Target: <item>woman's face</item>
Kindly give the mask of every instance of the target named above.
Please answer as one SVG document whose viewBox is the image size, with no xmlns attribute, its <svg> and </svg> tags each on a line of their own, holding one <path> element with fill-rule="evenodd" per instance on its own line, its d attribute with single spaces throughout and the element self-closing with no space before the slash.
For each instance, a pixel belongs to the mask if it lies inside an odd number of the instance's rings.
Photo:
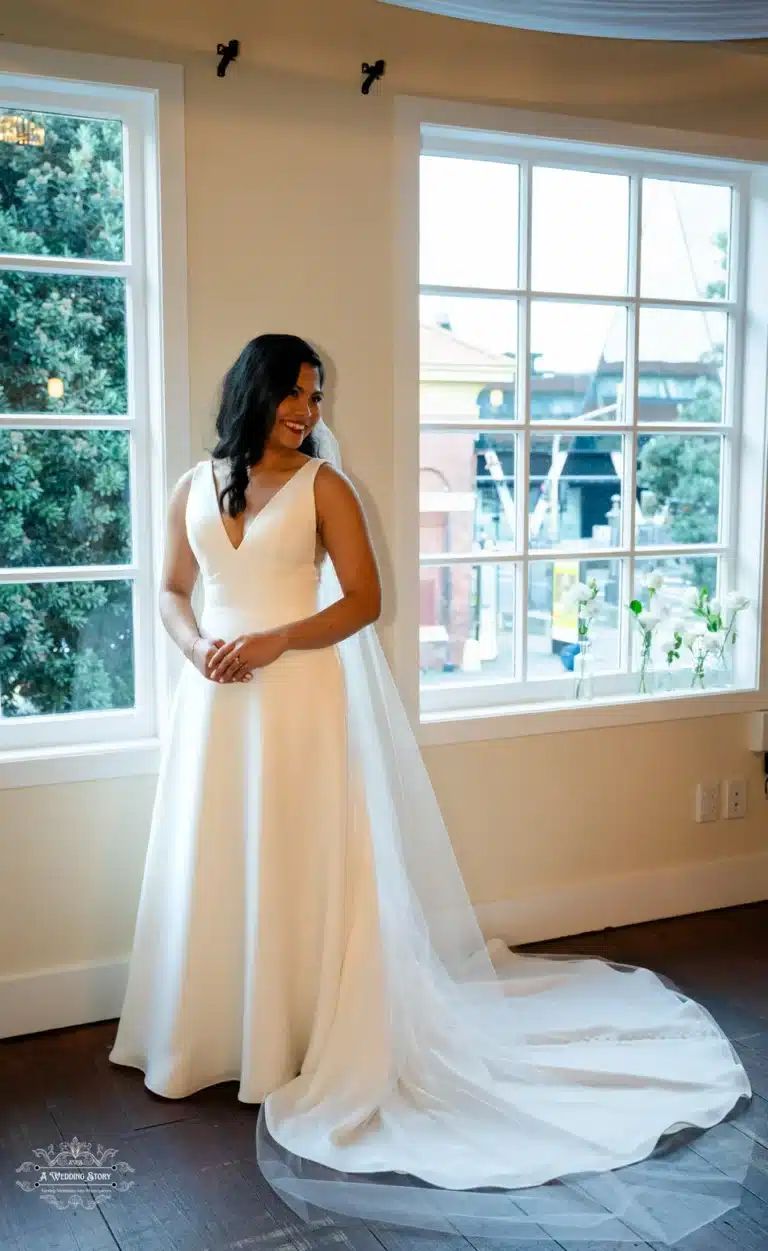
<svg viewBox="0 0 768 1251">
<path fill-rule="evenodd" d="M 269 443 L 273 446 L 294 450 L 298 448 L 320 419 L 321 412 L 322 394 L 318 370 L 307 364 L 302 364 L 297 381 L 292 391 L 280 404 L 277 409 L 275 422 L 269 438 Z"/>
</svg>

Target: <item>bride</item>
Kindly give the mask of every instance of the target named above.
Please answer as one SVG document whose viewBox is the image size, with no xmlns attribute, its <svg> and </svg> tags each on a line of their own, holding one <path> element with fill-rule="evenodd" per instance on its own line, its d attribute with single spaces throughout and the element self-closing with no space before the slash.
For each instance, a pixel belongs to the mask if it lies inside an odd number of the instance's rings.
<svg viewBox="0 0 768 1251">
<path fill-rule="evenodd" d="M 160 604 L 163 625 L 187 657 L 174 697 L 158 783 L 125 998 L 110 1060 L 142 1070 L 149 1090 L 177 1099 L 219 1082 L 237 1080 L 240 1101 L 258 1105 L 258 1163 L 280 1196 L 307 1219 L 328 1212 L 466 1232 L 511 1231 L 524 1238 L 619 1236 L 618 1229 L 672 1240 L 735 1204 L 749 1138 L 739 1134 L 739 1166 L 704 1164 L 709 1154 L 679 1140 L 681 1130 L 707 1131 L 705 1142 L 752 1092 L 732 1044 L 706 1009 L 648 969 L 591 957 L 517 954 L 499 940 L 484 942 L 409 723 L 373 628 L 382 602 L 377 565 L 359 498 L 341 469 L 336 442 L 321 417 L 324 364 L 308 343 L 289 335 L 262 335 L 247 345 L 224 379 L 213 454 L 184 475 L 172 492 Z M 198 622 L 191 599 L 199 577 L 205 601 Z M 681 1204 L 681 1186 L 696 1200 Z"/>
</svg>

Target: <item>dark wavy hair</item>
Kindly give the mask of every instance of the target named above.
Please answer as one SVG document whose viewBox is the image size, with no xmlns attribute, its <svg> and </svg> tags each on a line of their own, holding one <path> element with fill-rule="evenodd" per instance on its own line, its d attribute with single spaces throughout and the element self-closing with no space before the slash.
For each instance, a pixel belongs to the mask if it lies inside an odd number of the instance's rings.
<svg viewBox="0 0 768 1251">
<path fill-rule="evenodd" d="M 286 334 L 263 334 L 248 342 L 224 378 L 216 421 L 217 441 L 211 455 L 218 459 L 229 459 L 231 467 L 229 481 L 220 493 L 219 502 L 223 511 L 228 495 L 227 512 L 233 517 L 244 511 L 246 491 L 249 479 L 249 467 L 259 462 L 263 456 L 268 437 L 274 425 L 278 407 L 296 385 L 302 364 L 307 364 L 318 370 L 321 387 L 324 381 L 324 368 L 321 358 L 307 342 L 297 336 Z M 317 456 L 319 450 L 311 432 L 298 448 L 305 455 Z"/>
</svg>

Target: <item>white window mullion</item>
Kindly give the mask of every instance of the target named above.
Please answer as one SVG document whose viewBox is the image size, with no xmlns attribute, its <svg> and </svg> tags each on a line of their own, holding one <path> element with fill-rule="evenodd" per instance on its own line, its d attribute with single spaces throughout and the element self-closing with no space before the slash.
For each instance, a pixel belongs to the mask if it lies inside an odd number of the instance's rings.
<svg viewBox="0 0 768 1251">
<path fill-rule="evenodd" d="M 724 562 L 725 576 L 722 593 L 734 588 L 734 569 L 733 546 L 737 542 L 743 438 L 743 420 L 746 329 L 746 296 L 747 276 L 746 269 L 748 221 L 748 198 L 740 186 L 733 189 L 729 255 L 730 267 L 728 297 L 742 296 L 736 311 L 729 316 L 724 359 L 725 387 L 723 420 L 725 437 L 722 442 L 721 476 L 720 542 L 727 547 L 729 553 Z"/>
<path fill-rule="evenodd" d="M 421 420 L 421 428 L 437 434 L 445 432 L 483 434 L 498 432 L 515 432 L 521 428 L 521 423 L 514 421 L 498 421 L 491 419 L 469 420 L 465 417 L 458 417 L 454 420 L 445 418 L 427 418 Z M 530 424 L 537 435 L 554 433 L 570 436 L 581 434 L 595 434 L 600 435 L 621 434 L 628 428 L 615 421 L 605 422 L 581 422 L 578 418 L 535 420 Z M 638 427 L 641 434 L 651 434 L 691 436 L 696 435 L 721 436 L 727 439 L 733 435 L 733 428 L 725 424 L 715 423 L 679 421 L 653 422 L 644 420 Z"/>
<path fill-rule="evenodd" d="M 0 271 L 24 271 L 41 274 L 106 278 L 111 277 L 126 278 L 130 271 L 130 266 L 125 262 L 113 262 L 75 258 L 60 258 L 43 255 L 16 255 L 5 253 L 0 255 Z"/>
<path fill-rule="evenodd" d="M 477 298 L 497 300 L 518 300 L 530 293 L 539 303 L 588 304 L 599 306 L 612 306 L 625 303 L 627 298 L 626 293 L 618 292 L 614 294 L 584 293 L 569 291 L 537 290 L 524 285 L 514 288 L 491 288 L 468 286 L 459 287 L 437 284 L 423 284 L 420 289 L 422 295 L 443 296 L 447 298 Z M 642 303 L 649 308 L 670 309 L 674 311 L 705 312 L 735 312 L 738 307 L 737 302 L 730 300 L 719 301 L 690 299 L 686 300 L 645 296 Z"/>
<path fill-rule="evenodd" d="M 68 566 L 12 567 L 0 568 L 0 584 L 31 584 L 47 582 L 131 580 L 137 576 L 139 570 L 135 562 L 128 564 Z"/>
<path fill-rule="evenodd" d="M 627 322 L 627 345 L 625 371 L 625 405 L 624 420 L 627 431 L 624 442 L 624 479 L 622 484 L 623 502 L 623 543 L 629 554 L 623 564 L 619 581 L 619 645 L 621 670 L 629 675 L 633 669 L 633 639 L 630 620 L 626 607 L 634 593 L 635 573 L 635 551 L 637 527 L 637 478 L 639 403 L 639 359 L 642 201 L 642 180 L 638 174 L 630 178 L 628 268 L 628 287 L 631 298 Z"/>
<path fill-rule="evenodd" d="M 128 416 L 31 414 L 2 413 L 0 417 L 0 429 L 81 430 L 130 430 L 134 424 L 132 418 Z"/>
<path fill-rule="evenodd" d="M 448 564 L 513 563 L 523 558 L 530 563 L 569 562 L 628 559 L 632 553 L 633 548 L 570 548 L 566 546 L 555 546 L 530 550 L 522 556 L 517 550 L 483 550 L 463 552 L 437 552 L 421 555 L 420 564 L 425 568 Z M 725 546 L 714 544 L 635 548 L 635 557 L 639 560 L 664 560 L 670 558 L 686 558 L 708 556 L 722 557 L 728 554 Z"/>
<path fill-rule="evenodd" d="M 768 430 L 765 422 L 768 409 L 768 382 L 766 372 L 766 345 L 768 341 L 768 291 L 765 280 L 768 269 L 768 167 L 752 170 L 748 188 L 743 188 L 737 229 L 740 246 L 738 255 L 732 259 L 733 283 L 743 307 L 741 322 L 743 365 L 739 397 L 738 471 L 739 479 L 738 492 L 734 492 L 732 519 L 732 554 L 728 562 L 728 588 L 739 590 L 751 597 L 754 607 L 741 619 L 735 651 L 735 677 L 738 684 L 756 684 L 765 692 L 768 687 L 768 596 L 766 592 L 766 482 L 768 467 Z M 747 201 L 749 205 L 749 221 L 747 227 Z"/>
<path fill-rule="evenodd" d="M 529 546 L 530 444 L 530 362 L 531 304 L 529 294 L 531 275 L 532 239 L 532 170 L 530 160 L 521 164 L 520 181 L 519 232 L 519 280 L 524 292 L 519 304 L 518 323 L 518 359 L 516 373 L 516 390 L 517 416 L 523 427 L 515 442 L 515 466 L 517 510 L 517 548 L 523 555 L 523 561 L 516 567 L 515 627 L 514 634 L 515 656 L 515 678 L 524 682 L 527 675 L 528 630 L 528 579 L 529 569 L 526 557 Z"/>
<path fill-rule="evenodd" d="M 126 233 L 125 245 L 131 273 L 126 285 L 126 328 L 128 345 L 128 411 L 136 418 L 130 445 L 131 524 L 133 559 L 138 569 L 133 585 L 133 627 L 136 716 L 145 733 L 156 733 L 158 725 L 158 686 L 155 660 L 158 634 L 156 579 L 153 564 L 153 526 L 150 417 L 152 400 L 149 381 L 148 288 L 146 263 L 148 199 L 145 162 L 148 150 L 149 119 L 145 107 L 127 115 L 124 121 Z"/>
</svg>

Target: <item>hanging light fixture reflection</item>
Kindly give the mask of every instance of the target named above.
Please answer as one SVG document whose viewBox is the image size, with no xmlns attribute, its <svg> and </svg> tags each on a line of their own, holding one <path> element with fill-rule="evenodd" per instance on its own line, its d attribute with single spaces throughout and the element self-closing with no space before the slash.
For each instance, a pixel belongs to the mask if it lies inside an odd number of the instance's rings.
<svg viewBox="0 0 768 1251">
<path fill-rule="evenodd" d="M 64 384 L 62 379 L 58 377 L 49 377 L 47 384 L 47 389 L 48 395 L 51 399 L 58 400 L 62 399 L 64 394 Z"/>
<path fill-rule="evenodd" d="M 11 114 L 0 114 L 0 141 L 20 146 L 43 146 L 45 139 L 45 127 L 27 117 Z"/>
</svg>

